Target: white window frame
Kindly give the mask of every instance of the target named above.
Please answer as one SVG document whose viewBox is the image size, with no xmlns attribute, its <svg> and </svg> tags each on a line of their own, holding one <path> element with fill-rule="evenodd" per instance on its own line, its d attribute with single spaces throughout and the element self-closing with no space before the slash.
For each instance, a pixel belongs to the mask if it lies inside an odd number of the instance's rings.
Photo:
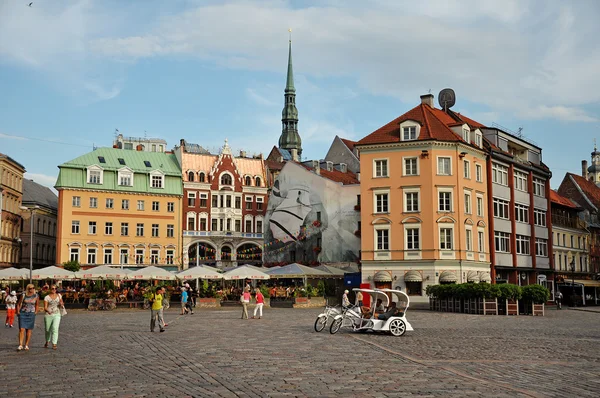
<svg viewBox="0 0 600 398">
<path fill-rule="evenodd" d="M 173 249 L 167 249 L 166 252 L 165 262 L 167 265 L 171 265 L 174 264 L 174 260 L 175 250 Z"/>
<path fill-rule="evenodd" d="M 529 206 L 517 203 L 515 203 L 515 220 L 516 222 L 525 223 L 529 223 Z"/>
<path fill-rule="evenodd" d="M 485 214 L 484 207 L 485 207 L 483 197 L 482 195 L 477 194 L 476 196 L 477 212 L 477 216 L 482 217 L 484 217 L 484 212 Z"/>
<path fill-rule="evenodd" d="M 120 227 L 120 236 L 129 236 L 129 222 L 121 222 Z"/>
<path fill-rule="evenodd" d="M 515 190 L 517 190 L 523 192 L 528 192 L 528 175 L 529 174 L 514 170 L 514 180 Z"/>
<path fill-rule="evenodd" d="M 151 265 L 155 265 L 159 264 L 160 260 L 160 249 L 155 248 L 151 248 L 150 251 L 150 263 Z"/>
<path fill-rule="evenodd" d="M 374 247 L 376 252 L 389 252 L 391 249 L 391 227 L 388 223 L 387 225 L 374 225 Z M 379 243 L 379 231 L 387 231 L 387 241 L 383 242 L 382 248 L 380 248 Z"/>
<path fill-rule="evenodd" d="M 194 220 L 194 228 L 192 229 L 193 231 L 197 230 L 197 225 L 198 227 L 196 220 L 196 213 L 192 212 L 188 212 L 186 218 L 185 230 L 189 230 L 189 220 L 192 219 Z"/>
<path fill-rule="evenodd" d="M 478 250 L 480 253 L 484 253 L 485 251 L 485 232 L 483 228 L 478 228 Z"/>
<path fill-rule="evenodd" d="M 451 176 L 452 174 L 452 158 L 448 156 L 438 156 L 437 159 L 437 175 L 444 176 Z M 446 165 L 448 169 L 447 171 L 446 169 Z M 447 165 L 446 163 L 447 160 Z"/>
<path fill-rule="evenodd" d="M 536 238 L 535 242 L 536 248 L 536 256 L 543 257 L 548 257 L 548 240 L 546 239 L 540 238 Z"/>
<path fill-rule="evenodd" d="M 122 199 L 122 204 L 121 209 L 124 210 L 129 210 L 130 206 L 129 205 L 129 199 Z"/>
<path fill-rule="evenodd" d="M 158 224 L 151 224 L 151 237 L 159 237 L 159 233 L 160 225 Z"/>
<path fill-rule="evenodd" d="M 438 196 L 437 194 L 438 200 L 437 199 L 438 208 L 438 212 L 445 212 L 443 213 L 453 212 L 454 205 L 453 194 L 453 189 L 451 188 L 438 188 Z M 449 210 L 441 208 L 441 198 L 442 194 L 449 194 L 450 203 L 449 204 Z"/>
<path fill-rule="evenodd" d="M 114 199 L 112 198 L 106 198 L 105 205 L 106 209 L 113 209 L 114 207 Z"/>
<path fill-rule="evenodd" d="M 144 211 L 145 209 L 145 201 L 143 200 L 137 200 L 137 210 L 140 211 Z"/>
<path fill-rule="evenodd" d="M 421 196 L 420 193 L 420 188 L 407 188 L 403 189 L 404 201 L 404 207 L 403 211 L 407 213 L 419 213 L 421 208 L 420 203 Z M 412 195 L 416 195 L 416 208 L 409 208 L 409 204 L 413 203 L 413 201 L 409 200 L 409 196 L 414 196 Z"/>
<path fill-rule="evenodd" d="M 160 174 L 151 174 L 150 177 L 150 187 L 154 189 L 164 189 L 164 175 Z"/>
<path fill-rule="evenodd" d="M 81 205 L 81 197 L 79 196 L 73 196 L 72 199 L 72 207 L 80 207 Z"/>
<path fill-rule="evenodd" d="M 482 167 L 480 164 L 476 164 L 476 182 L 482 182 L 483 178 L 482 180 L 483 173 L 482 175 Z"/>
<path fill-rule="evenodd" d="M 495 231 L 494 234 L 495 251 L 501 253 L 510 253 L 510 233 L 499 231 Z"/>
<path fill-rule="evenodd" d="M 536 196 L 541 197 L 545 197 L 545 186 L 546 182 L 542 179 L 535 177 L 533 179 L 533 194 Z"/>
<path fill-rule="evenodd" d="M 404 141 L 413 141 L 418 139 L 417 130 L 417 126 L 415 125 L 408 125 L 402 127 L 402 133 L 401 140 Z"/>
<path fill-rule="evenodd" d="M 105 235 L 113 235 L 113 222 L 105 222 Z"/>
<path fill-rule="evenodd" d="M 454 249 L 454 224 L 444 223 L 443 225 L 439 225 L 438 228 L 439 246 L 439 250 L 448 251 L 453 251 Z M 443 231 L 447 230 L 451 231 L 450 232 L 450 241 L 449 246 L 451 247 L 448 247 L 448 242 L 442 242 Z"/>
<path fill-rule="evenodd" d="M 530 237 L 528 236 L 516 234 L 516 254 L 521 255 L 530 255 L 531 250 L 530 247 Z"/>
<path fill-rule="evenodd" d="M 135 264 L 139 265 L 144 264 L 145 254 L 145 248 L 143 247 L 135 247 L 134 250 L 134 254 Z"/>
<path fill-rule="evenodd" d="M 465 214 L 472 214 L 472 196 L 470 191 L 464 191 L 464 208 Z"/>
<path fill-rule="evenodd" d="M 78 247 L 70 247 L 69 253 L 69 257 L 70 261 L 74 261 L 79 262 L 80 256 L 80 250 L 82 250 Z"/>
<path fill-rule="evenodd" d="M 97 165 L 92 165 L 86 169 L 87 175 L 86 180 L 88 184 L 101 185 L 103 184 L 103 168 Z M 93 178 L 93 177 L 97 177 L 98 178 Z"/>
<path fill-rule="evenodd" d="M 106 246 L 103 250 L 103 264 L 113 264 L 114 257 L 113 256 L 113 248 L 111 247 L 107 248 Z M 109 256 L 111 257 L 107 259 L 107 256 Z"/>
<path fill-rule="evenodd" d="M 143 223 L 136 223 L 136 237 L 143 237 L 145 232 L 145 224 Z"/>
<path fill-rule="evenodd" d="M 492 163 L 492 182 L 500 185 L 507 186 L 508 186 L 508 167 L 498 163 Z"/>
<path fill-rule="evenodd" d="M 419 162 L 418 157 L 403 157 L 403 176 L 416 176 L 420 175 L 419 164 Z M 409 169 L 407 162 L 412 162 L 414 161 L 414 173 L 409 173 L 413 168 L 411 164 L 410 170 Z"/>
<path fill-rule="evenodd" d="M 126 247 L 119 247 L 119 252 L 118 250 L 119 256 L 119 263 L 122 264 L 129 264 L 129 251 L 130 249 Z"/>
<path fill-rule="evenodd" d="M 173 238 L 174 236 L 174 224 L 167 224 L 166 229 L 166 237 L 169 238 Z"/>
<path fill-rule="evenodd" d="M 152 201 L 152 211 L 153 211 L 157 212 L 160 211 L 160 202 L 158 201 Z"/>
<path fill-rule="evenodd" d="M 466 226 L 465 229 L 465 247 L 467 252 L 473 252 L 473 234 L 472 227 L 470 226 Z"/>
<path fill-rule="evenodd" d="M 374 159 L 373 162 L 373 178 L 385 178 L 389 177 L 389 159 L 385 158 L 380 158 L 382 159 Z M 378 172 L 378 164 L 380 164 L 380 169 Z"/>
<path fill-rule="evenodd" d="M 128 186 L 133 187 L 134 185 L 134 175 L 133 170 L 127 167 L 123 167 L 119 169 L 118 170 L 118 185 L 121 186 Z"/>
<path fill-rule="evenodd" d="M 97 222 L 95 221 L 88 221 L 88 235 L 96 235 L 97 233 Z"/>
<path fill-rule="evenodd" d="M 463 177 L 466 179 L 470 179 L 471 177 L 470 165 L 470 161 L 468 160 L 463 160 Z"/>
<path fill-rule="evenodd" d="M 421 243 L 421 224 L 414 223 L 410 224 L 404 224 L 404 249 L 408 251 L 420 251 L 422 246 Z M 417 230 L 418 239 L 416 243 L 416 247 L 409 247 L 409 230 Z M 414 246 L 414 239 L 413 244 Z"/>
<path fill-rule="evenodd" d="M 508 220 L 510 219 L 510 215 L 509 202 L 503 199 L 493 197 L 493 216 L 496 218 L 504 219 Z"/>
<path fill-rule="evenodd" d="M 86 264 L 97 264 L 97 248 L 95 247 L 88 247 L 87 250 L 86 260 L 87 260 Z"/>
<path fill-rule="evenodd" d="M 462 137 L 465 142 L 470 143 L 470 129 L 467 127 L 463 126 L 462 129 Z"/>
<path fill-rule="evenodd" d="M 374 207 L 373 212 L 376 214 L 386 214 L 390 213 L 390 191 L 388 190 L 374 190 L 373 193 L 373 201 Z M 381 211 L 379 211 L 379 203 L 378 196 L 380 195 L 386 195 L 387 199 L 386 200 L 386 204 L 387 208 L 384 210 L 382 206 Z M 382 205 L 383 207 L 383 203 L 382 201 Z"/>
<path fill-rule="evenodd" d="M 72 225 L 71 234 L 80 234 L 80 221 L 76 220 L 72 220 Z"/>
<path fill-rule="evenodd" d="M 167 202 L 167 212 L 174 212 L 175 210 L 175 202 Z"/>
<path fill-rule="evenodd" d="M 483 138 L 482 134 L 480 130 L 476 130 L 475 133 L 475 145 L 481 148 L 483 143 Z"/>
</svg>

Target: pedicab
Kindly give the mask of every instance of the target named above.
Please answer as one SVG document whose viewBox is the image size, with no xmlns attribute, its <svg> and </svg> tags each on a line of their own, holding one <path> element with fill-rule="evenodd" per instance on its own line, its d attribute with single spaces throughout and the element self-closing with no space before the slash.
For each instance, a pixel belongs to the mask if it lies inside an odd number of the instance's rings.
<svg viewBox="0 0 600 398">
<path fill-rule="evenodd" d="M 382 332 L 388 332 L 395 336 L 401 336 L 407 331 L 413 331 L 413 328 L 406 318 L 406 312 L 409 306 L 410 299 L 405 293 L 399 290 L 389 289 L 360 289 L 356 288 L 352 291 L 359 292 L 370 295 L 371 303 L 368 313 L 363 313 L 362 309 L 356 309 L 348 310 L 345 314 L 337 315 L 334 319 L 330 327 L 330 333 L 335 334 L 342 328 L 347 328 L 354 331 L 367 332 L 365 331 Z M 387 308 L 386 312 L 382 314 L 377 314 L 376 309 L 376 300 L 381 298 L 383 306 Z M 390 297 L 392 298 L 391 304 Z"/>
<path fill-rule="evenodd" d="M 316 332 L 321 332 L 334 317 L 341 314 L 345 312 L 347 308 L 340 305 L 336 306 L 332 306 L 326 305 L 324 312 L 318 315 L 315 321 L 314 328 Z"/>
</svg>

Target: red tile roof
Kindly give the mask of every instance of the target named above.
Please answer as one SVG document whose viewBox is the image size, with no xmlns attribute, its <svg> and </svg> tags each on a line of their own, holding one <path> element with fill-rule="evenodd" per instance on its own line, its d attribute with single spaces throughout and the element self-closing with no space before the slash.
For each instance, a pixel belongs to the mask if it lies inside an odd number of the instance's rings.
<svg viewBox="0 0 600 398">
<path fill-rule="evenodd" d="M 587 197 L 596 207 L 600 207 L 600 188 L 593 183 L 580 176 L 576 174 L 571 173 L 567 173 L 567 176 L 570 176 L 581 189 Z"/>
<path fill-rule="evenodd" d="M 460 115 L 456 114 L 462 120 L 457 120 L 449 114 L 439 109 L 433 108 L 428 105 L 420 104 L 419 105 L 370 134 L 357 142 L 357 145 L 363 145 L 400 142 L 400 133 L 399 124 L 407 120 L 413 120 L 419 122 L 421 126 L 420 132 L 418 140 L 428 140 L 451 141 L 459 142 L 463 141 L 461 137 L 453 132 L 448 126 L 459 125 L 463 122 L 476 127 L 484 126 L 479 123 Z"/>
<path fill-rule="evenodd" d="M 550 198 L 551 202 L 562 206 L 569 207 L 574 209 L 578 209 L 580 207 L 575 204 L 569 199 L 560 195 L 554 190 L 550 190 Z"/>
<path fill-rule="evenodd" d="M 320 168 L 320 175 L 323 177 L 335 182 L 341 183 L 344 185 L 356 184 L 360 184 L 360 182 L 354 173 L 348 171 L 344 173 L 336 169 L 329 171 L 326 169 Z M 299 164 L 312 172 L 313 168 L 305 164 Z"/>
<path fill-rule="evenodd" d="M 340 138 L 345 145 L 352 151 L 354 150 L 354 147 L 356 143 L 356 141 L 352 141 L 347 139 L 341 138 Z"/>
<path fill-rule="evenodd" d="M 272 160 L 265 160 L 266 166 L 271 170 L 281 170 L 285 164 L 285 162 L 280 162 Z"/>
</svg>

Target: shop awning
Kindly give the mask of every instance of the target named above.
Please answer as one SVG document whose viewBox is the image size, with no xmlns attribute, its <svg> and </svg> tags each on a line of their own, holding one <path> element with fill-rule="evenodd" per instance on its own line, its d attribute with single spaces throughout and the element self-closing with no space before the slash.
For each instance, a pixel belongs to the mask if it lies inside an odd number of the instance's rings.
<svg viewBox="0 0 600 398">
<path fill-rule="evenodd" d="M 477 271 L 468 271 L 467 274 L 467 282 L 479 282 L 480 280 L 480 276 Z"/>
<path fill-rule="evenodd" d="M 379 271 L 374 275 L 373 280 L 376 282 L 392 282 L 392 278 L 390 273 L 386 271 Z"/>
<path fill-rule="evenodd" d="M 483 282 L 491 283 L 491 277 L 489 272 L 483 271 L 479 271 L 480 281 Z"/>
<path fill-rule="evenodd" d="M 412 270 L 407 272 L 406 272 L 404 276 L 404 281 L 407 282 L 422 282 L 422 275 L 418 271 Z"/>
<path fill-rule="evenodd" d="M 575 283 L 578 284 L 582 284 L 587 287 L 600 287 L 600 280 L 585 280 L 575 279 Z M 566 283 L 568 283 L 572 282 L 572 280 L 565 280 Z"/>
<path fill-rule="evenodd" d="M 450 283 L 459 281 L 458 280 L 458 278 L 455 272 L 451 271 L 444 271 L 440 274 L 439 278 L 439 282 Z"/>
</svg>

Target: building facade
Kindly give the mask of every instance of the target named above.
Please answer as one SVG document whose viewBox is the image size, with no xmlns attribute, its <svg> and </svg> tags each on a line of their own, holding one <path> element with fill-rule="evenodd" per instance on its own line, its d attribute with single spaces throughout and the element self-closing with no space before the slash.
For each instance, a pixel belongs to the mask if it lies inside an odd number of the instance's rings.
<svg viewBox="0 0 600 398">
<path fill-rule="evenodd" d="M 400 288 L 417 301 L 426 301 L 425 288 L 431 284 L 490 280 L 490 275 L 486 149 L 483 143 L 481 124 L 449 111 L 434 108 L 433 95 L 421 95 L 421 104 L 357 142 L 356 147 L 359 153 L 361 181 L 360 185 L 362 237 L 362 281 L 374 287 L 382 288 L 387 287 Z"/>
<path fill-rule="evenodd" d="M 287 161 L 274 183 L 269 198 L 269 203 L 265 221 L 265 248 L 264 261 L 266 266 L 282 265 L 296 262 L 308 265 L 325 264 L 339 266 L 356 264 L 360 257 L 360 184 L 355 174 L 330 162 L 313 161 L 301 163 Z"/>
<path fill-rule="evenodd" d="M 167 143 L 164 139 L 156 138 L 127 137 L 122 134 L 118 134 L 113 144 L 113 147 L 119 149 L 140 151 L 151 152 L 161 152 L 163 153 L 167 151 Z"/>
<path fill-rule="evenodd" d="M 206 264 L 221 267 L 230 267 L 248 263 L 258 265 L 262 264 L 264 219 L 268 200 L 266 167 L 262 156 L 250 158 L 244 156 L 234 157 L 226 139 L 220 154 L 215 155 L 196 150 L 199 146 L 182 141 L 175 150 L 183 175 L 183 210 L 181 223 L 183 227 L 183 268 L 200 264 Z"/>
<path fill-rule="evenodd" d="M 56 188 L 59 193 L 58 210 L 57 262 L 78 261 L 84 268 L 99 265 L 113 265 L 131 268 L 153 265 L 175 270 L 181 268 L 181 202 L 182 192 L 181 171 L 174 153 L 150 152 L 112 148 L 100 148 L 60 165 Z"/>
<path fill-rule="evenodd" d="M 22 201 L 23 207 L 36 210 L 21 210 L 21 214 L 23 219 L 23 224 L 21 236 L 22 242 L 22 246 L 21 267 L 27 267 L 31 264 L 34 269 L 41 268 L 56 264 L 56 251 L 58 198 L 56 194 L 49 188 L 36 183 L 33 180 L 23 179 L 23 199 Z M 33 255 L 30 262 L 30 253 Z M 33 223 L 33 235 L 31 228 Z M 30 250 L 30 244 L 34 245 Z"/>
<path fill-rule="evenodd" d="M 358 174 L 360 173 L 360 161 L 358 157 L 358 153 L 354 147 L 357 142 L 342 138 L 336 135 L 326 155 L 324 160 L 332 162 L 335 165 L 339 165 L 344 164 L 347 169 L 353 173 Z"/>
<path fill-rule="evenodd" d="M 20 206 L 22 205 L 23 187 L 23 176 L 25 172 L 25 167 L 9 156 L 4 154 L 0 153 L 0 268 L 11 267 L 17 266 L 20 262 L 21 246 L 21 231 L 22 219 L 20 213 Z"/>
<path fill-rule="evenodd" d="M 552 248 L 552 240 L 550 206 L 550 182 L 551 174 L 548 168 L 542 161 L 542 149 L 524 139 L 501 129 L 487 127 L 481 129 L 490 154 L 487 167 L 488 177 L 489 207 L 491 211 L 489 219 L 491 235 L 490 249 L 492 268 L 492 276 L 497 283 L 508 283 L 522 285 L 533 284 L 553 279 Z"/>
</svg>

